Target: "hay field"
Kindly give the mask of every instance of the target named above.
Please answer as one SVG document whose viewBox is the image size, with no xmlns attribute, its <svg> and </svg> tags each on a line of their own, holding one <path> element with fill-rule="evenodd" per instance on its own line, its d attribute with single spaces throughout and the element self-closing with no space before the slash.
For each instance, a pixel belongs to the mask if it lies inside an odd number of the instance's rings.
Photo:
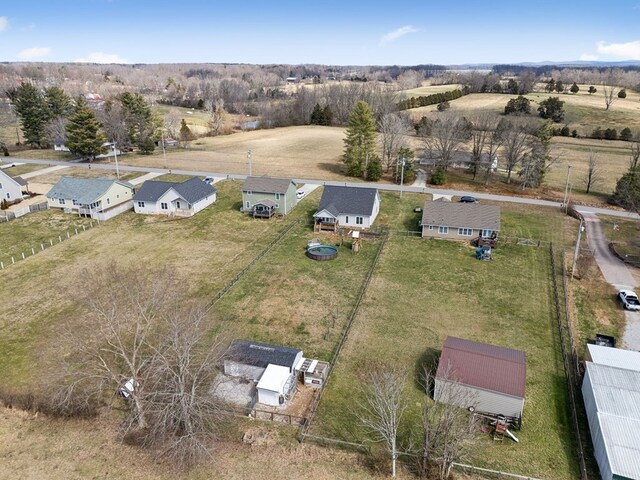
<svg viewBox="0 0 640 480">
<path fill-rule="evenodd" d="M 192 143 L 189 149 L 166 149 L 167 168 L 243 174 L 248 174 L 248 166 L 247 151 L 251 150 L 252 174 L 258 175 L 287 176 L 297 178 L 332 179 L 343 179 L 341 157 L 343 150 L 344 129 L 339 127 L 302 126 L 241 132 L 223 136 L 202 138 Z M 125 165 L 165 167 L 164 159 L 161 151 L 157 151 L 151 156 L 132 155 L 122 156 L 119 160 Z"/>
<path fill-rule="evenodd" d="M 421 87 L 399 91 L 399 94 L 404 98 L 416 97 L 421 96 L 426 96 L 437 93 L 442 93 L 453 90 L 462 88 L 462 85 L 458 84 L 434 85 L 427 85 L 425 81 Z"/>
</svg>

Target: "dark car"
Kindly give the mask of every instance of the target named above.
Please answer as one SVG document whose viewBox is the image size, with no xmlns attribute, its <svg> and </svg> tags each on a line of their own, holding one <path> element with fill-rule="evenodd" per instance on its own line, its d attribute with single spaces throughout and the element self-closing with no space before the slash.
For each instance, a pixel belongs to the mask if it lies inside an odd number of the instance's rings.
<svg viewBox="0 0 640 480">
<path fill-rule="evenodd" d="M 478 201 L 475 197 L 471 196 L 463 196 L 460 198 L 460 202 L 465 203 L 477 203 Z"/>
</svg>

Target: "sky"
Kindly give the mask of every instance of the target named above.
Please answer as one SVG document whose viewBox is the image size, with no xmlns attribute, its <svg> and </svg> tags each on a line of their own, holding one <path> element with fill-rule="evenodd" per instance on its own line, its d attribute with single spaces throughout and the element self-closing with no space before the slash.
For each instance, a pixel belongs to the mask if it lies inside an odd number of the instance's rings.
<svg viewBox="0 0 640 480">
<path fill-rule="evenodd" d="M 0 3 L 0 62 L 27 61 L 117 63 L 219 63 L 361 65 L 391 65 L 495 63 L 589 60 L 613 61 L 640 60 L 640 0 L 600 2 L 589 0 L 566 2 L 541 0 L 534 2 L 459 0 L 452 1 L 358 0 L 277 1 L 159 0 L 15 0 Z"/>
</svg>

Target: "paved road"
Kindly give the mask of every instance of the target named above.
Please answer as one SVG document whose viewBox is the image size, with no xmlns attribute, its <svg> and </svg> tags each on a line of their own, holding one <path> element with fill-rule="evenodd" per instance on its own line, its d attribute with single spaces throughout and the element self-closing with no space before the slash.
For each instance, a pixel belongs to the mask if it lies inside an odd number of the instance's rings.
<svg viewBox="0 0 640 480">
<path fill-rule="evenodd" d="M 469 195 L 484 200 L 544 206 L 560 208 L 562 203 L 558 202 L 531 198 L 490 194 L 467 191 L 439 189 L 416 186 L 403 186 L 403 191 L 407 192 L 457 196 Z M 169 173 L 187 175 L 219 177 L 221 179 L 245 179 L 248 175 L 222 173 L 218 172 L 168 169 L 151 167 L 140 167 L 119 164 L 119 171 L 127 171 L 164 174 Z M 620 217 L 640 219 L 639 214 L 618 210 L 579 206 L 578 210 L 583 213 L 601 214 Z M 341 185 L 359 188 L 372 187 L 370 183 L 356 182 L 330 181 L 319 179 L 293 179 L 298 183 L 322 185 Z M 70 162 L 47 160 L 37 160 L 17 158 L 12 158 L 10 163 L 25 163 L 55 166 L 69 166 Z M 88 163 L 79 163 L 73 162 L 73 168 L 88 168 L 113 171 L 117 169 L 114 164 Z M 376 189 L 390 191 L 399 191 L 401 186 L 392 184 L 375 184 Z"/>
<path fill-rule="evenodd" d="M 633 289 L 637 286 L 636 282 L 627 265 L 612 254 L 609 248 L 609 241 L 603 232 L 601 222 L 595 214 L 589 213 L 583 213 L 585 220 L 589 247 L 593 250 L 595 259 L 606 281 L 615 287 L 616 291 L 624 288 Z M 635 312 L 625 311 L 626 325 L 622 341 L 622 347 L 632 350 L 640 351 L 640 312 Z"/>
</svg>

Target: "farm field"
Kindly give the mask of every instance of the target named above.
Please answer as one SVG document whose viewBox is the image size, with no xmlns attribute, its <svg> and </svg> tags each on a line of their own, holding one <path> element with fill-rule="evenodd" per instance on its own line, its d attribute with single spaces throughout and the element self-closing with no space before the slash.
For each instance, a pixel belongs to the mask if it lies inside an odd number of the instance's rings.
<svg viewBox="0 0 640 480">
<path fill-rule="evenodd" d="M 464 86 L 457 84 L 447 84 L 445 85 L 423 85 L 423 86 L 411 89 L 403 90 L 399 93 L 405 98 L 422 96 L 426 96 L 437 93 L 442 93 L 456 89 L 460 89 Z"/>
<path fill-rule="evenodd" d="M 527 389 L 522 430 L 517 434 L 522 443 L 495 443 L 487 437 L 470 462 L 498 470 L 552 479 L 572 478 L 576 474 L 562 364 L 553 316 L 548 249 L 511 245 L 498 247 L 493 262 L 477 262 L 470 246 L 444 241 L 429 241 L 408 237 L 392 237 L 388 243 L 345 347 L 322 400 L 311 433 L 352 441 L 364 441 L 365 435 L 353 414 L 363 395 L 356 386 L 372 361 L 404 366 L 408 374 L 406 389 L 410 397 L 406 423 L 415 425 L 419 420 L 419 406 L 425 395 L 418 386 L 422 363 L 436 356 L 446 336 L 451 335 L 507 346 L 525 351 L 527 355 Z"/>
</svg>

